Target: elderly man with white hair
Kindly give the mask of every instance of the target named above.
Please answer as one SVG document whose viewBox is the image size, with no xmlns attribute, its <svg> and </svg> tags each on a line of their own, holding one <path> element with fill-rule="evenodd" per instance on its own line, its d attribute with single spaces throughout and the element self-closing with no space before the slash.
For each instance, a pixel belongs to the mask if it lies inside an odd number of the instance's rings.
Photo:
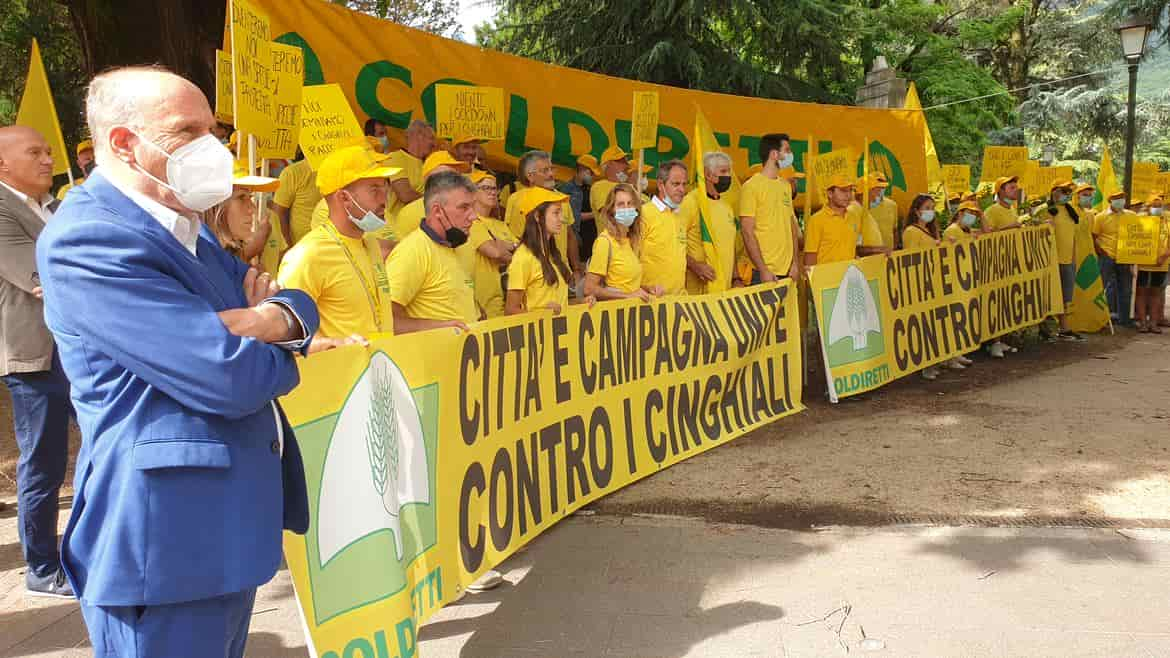
<svg viewBox="0 0 1170 658">
<path fill-rule="evenodd" d="M 703 157 L 703 180 L 685 196 L 679 210 L 680 222 L 687 226 L 687 291 L 692 294 L 703 294 L 707 292 L 723 290 L 731 286 L 735 276 L 735 246 L 738 229 L 733 210 L 721 196 L 730 188 L 732 163 L 730 157 L 725 153 L 715 151 L 705 153 Z M 718 263 L 710 262 L 704 249 L 700 221 L 700 194 L 706 194 L 709 201 L 710 217 L 705 217 L 707 229 L 719 259 Z M 722 281 L 716 281 L 717 267 L 722 276 Z"/>
<path fill-rule="evenodd" d="M 85 183 L 71 192 L 37 242 L 37 263 L 44 292 L 45 316 L 70 383 L 83 443 L 76 470 L 74 503 L 61 550 L 63 568 L 77 592 L 96 656 L 242 657 L 256 589 L 271 578 L 280 564 L 282 527 L 302 534 L 308 526 L 308 508 L 300 450 L 276 399 L 298 385 L 295 353 L 305 352 L 318 324 L 316 306 L 302 291 L 281 291 L 264 275 L 224 252 L 199 215 L 232 194 L 232 156 L 210 131 L 216 123 L 203 92 L 187 81 L 158 67 L 134 67 L 99 74 L 89 85 L 86 110 L 98 167 Z"/>
</svg>

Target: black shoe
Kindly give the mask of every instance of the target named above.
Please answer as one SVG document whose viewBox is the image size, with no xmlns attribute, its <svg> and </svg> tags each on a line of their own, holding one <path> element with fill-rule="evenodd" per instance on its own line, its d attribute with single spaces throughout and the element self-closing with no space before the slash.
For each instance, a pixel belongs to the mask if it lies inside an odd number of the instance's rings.
<svg viewBox="0 0 1170 658">
<path fill-rule="evenodd" d="M 1062 331 L 1058 336 L 1063 340 L 1078 342 L 1083 342 L 1087 340 L 1081 335 L 1075 332 L 1071 331 Z"/>
<path fill-rule="evenodd" d="M 36 576 L 30 569 L 26 573 L 26 592 L 29 596 L 55 598 L 70 599 L 75 598 L 75 594 L 67 580 L 63 570 L 59 568 L 52 573 L 45 576 Z"/>
</svg>

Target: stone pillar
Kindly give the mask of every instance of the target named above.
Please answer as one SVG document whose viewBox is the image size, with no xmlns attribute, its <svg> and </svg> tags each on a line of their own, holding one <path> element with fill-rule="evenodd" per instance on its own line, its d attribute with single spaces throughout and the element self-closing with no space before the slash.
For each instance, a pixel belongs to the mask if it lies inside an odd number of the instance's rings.
<svg viewBox="0 0 1170 658">
<path fill-rule="evenodd" d="M 896 76 L 896 71 L 890 68 L 884 56 L 879 56 L 875 58 L 872 70 L 866 74 L 865 83 L 857 92 L 856 104 L 863 107 L 900 109 L 904 106 L 908 85 L 906 80 Z"/>
</svg>

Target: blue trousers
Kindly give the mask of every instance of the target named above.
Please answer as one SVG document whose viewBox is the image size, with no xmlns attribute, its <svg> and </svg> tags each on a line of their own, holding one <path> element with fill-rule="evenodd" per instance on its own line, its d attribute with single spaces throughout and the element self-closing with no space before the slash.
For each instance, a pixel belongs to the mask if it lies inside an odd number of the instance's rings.
<svg viewBox="0 0 1170 658">
<path fill-rule="evenodd" d="M 18 531 L 27 567 L 38 576 L 46 576 L 56 572 L 60 567 L 57 530 L 60 488 L 64 480 L 68 456 L 68 425 L 72 409 L 69 397 L 69 385 L 55 353 L 49 371 L 3 375 L 3 381 L 11 393 L 16 440 L 20 456 L 17 465 L 18 515 Z"/>
<path fill-rule="evenodd" d="M 255 588 L 206 600 L 154 606 L 95 606 L 82 602 L 81 608 L 96 658 L 243 658 L 256 592 Z"/>
<path fill-rule="evenodd" d="M 1120 265 L 1107 255 L 1099 254 L 1099 262 L 1102 280 L 1110 310 L 1111 316 L 1121 324 L 1126 324 L 1129 320 L 1130 303 L 1132 295 L 1132 269 L 1130 265 Z"/>
</svg>

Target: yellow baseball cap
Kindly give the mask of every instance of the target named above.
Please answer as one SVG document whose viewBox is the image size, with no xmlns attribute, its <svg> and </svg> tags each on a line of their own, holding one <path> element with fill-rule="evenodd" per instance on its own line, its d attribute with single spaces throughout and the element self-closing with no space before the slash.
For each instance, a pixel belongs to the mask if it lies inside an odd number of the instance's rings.
<svg viewBox="0 0 1170 658">
<path fill-rule="evenodd" d="M 1061 189 L 1067 189 L 1071 190 L 1074 186 L 1074 182 L 1066 180 L 1064 181 L 1054 181 L 1050 188 L 1050 192 L 1054 190 Z"/>
<path fill-rule="evenodd" d="M 233 171 L 233 185 L 246 188 L 256 192 L 268 192 L 275 191 L 280 185 L 280 181 L 276 178 L 254 175 L 250 174 L 244 161 L 236 161 Z"/>
<path fill-rule="evenodd" d="M 981 216 L 984 213 L 976 201 L 963 201 L 958 208 L 956 212 L 969 211 Z"/>
<path fill-rule="evenodd" d="M 469 142 L 473 142 L 477 144 L 485 143 L 487 140 L 471 136 L 470 134 L 464 133 L 463 134 L 457 135 L 451 142 L 452 147 Z"/>
<path fill-rule="evenodd" d="M 86 139 L 79 142 L 76 147 L 76 155 L 80 156 L 81 153 L 86 150 L 93 150 L 93 143 L 91 139 Z"/>
<path fill-rule="evenodd" d="M 1153 193 L 1146 198 L 1145 205 L 1150 206 L 1156 203 L 1163 203 L 1163 195 L 1159 193 Z"/>
<path fill-rule="evenodd" d="M 1018 182 L 1019 180 L 1018 176 L 1012 176 L 1008 177 L 1002 177 L 998 178 L 995 182 L 994 188 L 994 193 L 998 194 L 1003 186 L 1010 182 Z"/>
<path fill-rule="evenodd" d="M 1122 190 L 1118 190 L 1108 195 L 1107 198 L 1108 200 L 1119 199 L 1125 199 L 1125 192 Z"/>
<path fill-rule="evenodd" d="M 948 202 L 955 201 L 962 201 L 964 194 L 956 192 L 948 195 L 947 200 Z"/>
<path fill-rule="evenodd" d="M 1075 194 L 1080 195 L 1086 192 L 1095 192 L 1095 187 L 1086 183 L 1084 183 L 1077 186 L 1075 190 Z"/>
<path fill-rule="evenodd" d="M 437 150 L 430 155 L 424 161 L 421 173 L 424 179 L 430 175 L 435 169 L 441 166 L 447 166 L 457 170 L 462 173 L 468 173 L 471 168 L 470 164 L 464 161 L 455 159 L 447 150 Z"/>
<path fill-rule="evenodd" d="M 855 187 L 855 181 L 845 174 L 843 173 L 838 173 L 830 176 L 828 180 L 825 184 L 825 189 L 840 188 L 842 189 Z"/>
<path fill-rule="evenodd" d="M 489 171 L 477 169 L 471 172 L 468 176 L 472 182 L 472 183 L 477 184 L 482 181 L 489 178 L 493 180 L 496 180 L 495 174 Z"/>
<path fill-rule="evenodd" d="M 584 167 L 593 173 L 594 176 L 601 176 L 602 172 L 599 164 L 596 158 L 589 154 L 583 154 L 576 159 L 577 166 Z"/>
<path fill-rule="evenodd" d="M 601 164 L 603 165 L 610 162 L 628 159 L 628 154 L 619 147 L 615 145 L 605 149 L 601 157 Z"/>
<path fill-rule="evenodd" d="M 866 190 L 879 189 L 883 189 L 888 188 L 888 184 L 884 176 L 877 174 L 870 174 L 868 177 L 859 182 L 859 185 L 864 184 Z"/>
<path fill-rule="evenodd" d="M 366 141 L 368 146 L 373 149 L 376 153 L 381 154 L 383 153 L 383 146 L 381 142 L 378 138 L 371 136 L 366 136 Z"/>
<path fill-rule="evenodd" d="M 565 201 L 569 196 L 559 192 L 539 187 L 532 187 L 525 190 L 518 201 L 518 206 L 522 216 L 526 216 L 544 203 L 553 203 Z"/>
<path fill-rule="evenodd" d="M 318 190 L 325 197 L 358 180 L 367 179 L 388 178 L 400 172 L 401 168 L 381 166 L 379 159 L 373 151 L 365 146 L 350 146 L 335 150 L 325 158 L 318 169 L 316 179 Z"/>
</svg>

